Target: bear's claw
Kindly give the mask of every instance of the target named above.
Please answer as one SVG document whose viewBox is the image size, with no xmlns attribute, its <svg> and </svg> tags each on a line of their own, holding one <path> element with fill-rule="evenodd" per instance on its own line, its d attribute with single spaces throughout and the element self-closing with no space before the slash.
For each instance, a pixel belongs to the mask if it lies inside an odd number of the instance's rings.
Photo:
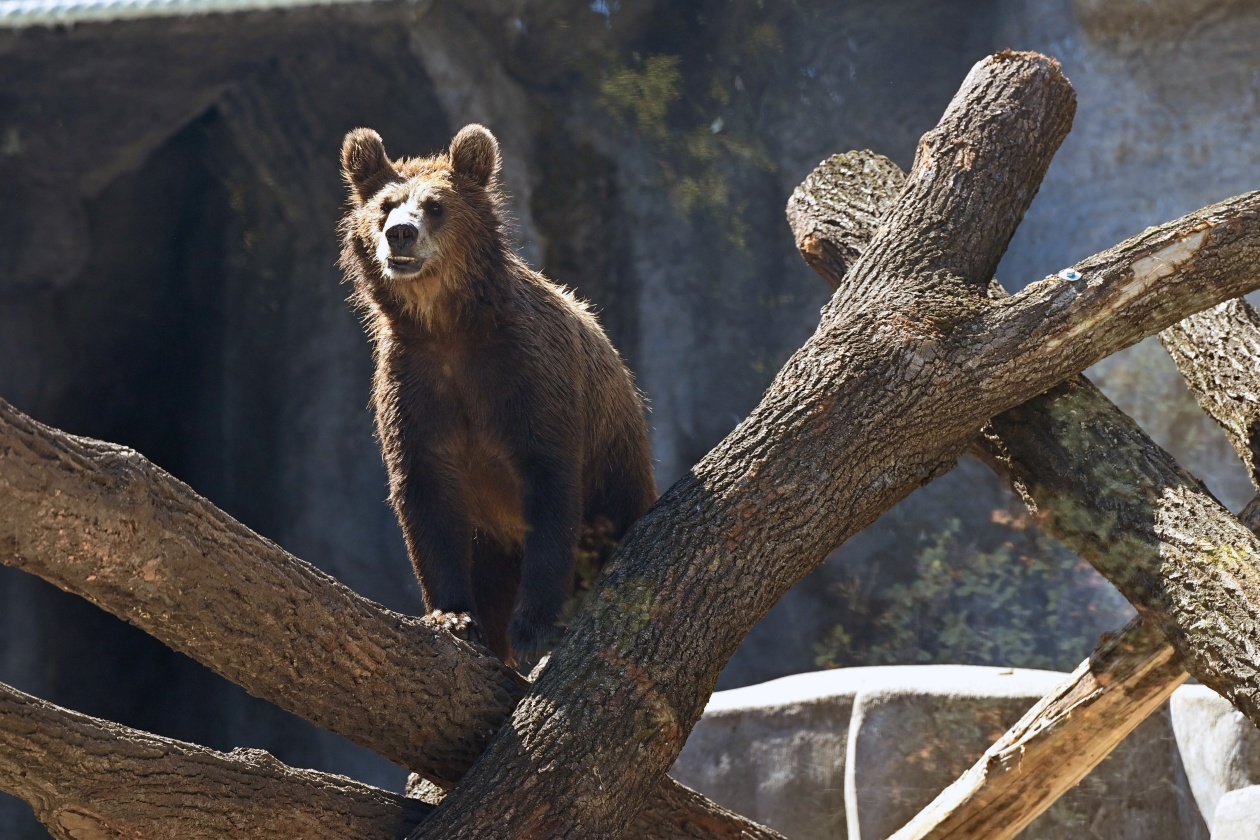
<svg viewBox="0 0 1260 840">
<path fill-rule="evenodd" d="M 427 620 L 458 638 L 478 645 L 485 646 L 486 642 L 481 629 L 474 617 L 470 613 L 456 612 L 445 612 L 441 610 L 433 610 L 425 616 Z"/>
</svg>

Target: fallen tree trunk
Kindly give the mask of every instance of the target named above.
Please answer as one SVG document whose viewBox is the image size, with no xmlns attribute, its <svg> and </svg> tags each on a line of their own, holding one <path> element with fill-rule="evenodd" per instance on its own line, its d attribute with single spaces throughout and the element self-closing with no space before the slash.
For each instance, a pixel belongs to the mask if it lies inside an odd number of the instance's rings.
<svg viewBox="0 0 1260 840">
<path fill-rule="evenodd" d="M 28 571 L 123 618 L 257 695 L 350 739 L 439 784 L 454 784 L 528 685 L 496 659 L 427 622 L 400 615 L 367 600 L 242 525 L 134 451 L 48 428 L 0 402 L 0 562 Z M 633 837 L 774 840 L 780 835 L 720 807 L 668 778 L 635 824 Z M 101 768 L 102 778 L 85 778 L 84 783 L 106 784 L 109 770 Z"/>
<path fill-rule="evenodd" d="M 977 65 L 937 128 L 924 138 L 907 186 L 877 236 L 826 308 L 820 330 L 786 366 L 748 419 L 663 497 L 632 530 L 563 644 L 477 766 L 412 837 L 611 837 L 617 834 L 673 759 L 707 699 L 716 675 L 744 634 L 787 589 L 838 545 L 914 488 L 949 468 L 988 418 L 1024 401 L 1108 354 L 1218 299 L 1235 296 L 1260 280 L 1237 277 L 1232 269 L 1254 260 L 1260 196 L 1242 197 L 1146 233 L 1077 267 L 1082 281 L 1048 279 L 1005 301 L 989 303 L 982 291 L 1070 119 L 1073 97 L 1056 64 L 1038 56 L 1004 54 Z"/>
<path fill-rule="evenodd" d="M 1033 708 L 970 769 L 899 832 L 895 839 L 1012 838 L 1091 770 L 1187 678 L 1178 655 L 1160 632 L 1139 624 L 1125 629 L 1117 639 L 1104 639 L 1097 651 L 1065 682 Z M 834 289 L 840 286 L 849 264 L 862 252 L 905 177 L 892 162 L 870 153 L 855 152 L 825 160 L 800 186 L 788 204 L 788 217 L 801 253 Z M 1233 420 L 1236 444 L 1244 458 L 1254 444 L 1242 431 L 1248 424 L 1235 419 L 1254 406 L 1248 399 L 1260 383 L 1260 346 L 1254 324 L 1237 300 L 1192 317 L 1161 333 L 1161 341 L 1177 340 L 1182 352 L 1174 354 L 1205 408 L 1224 425 Z M 1080 389 L 1091 396 L 1091 411 L 1078 414 L 1078 424 L 1108 428 L 1125 442 L 1118 450 L 1089 447 L 1075 435 L 1052 437 L 1054 429 L 1042 425 L 1043 438 L 1025 434 L 1017 441 L 986 436 L 977 453 L 993 464 L 992 446 L 1001 449 L 1000 471 L 1046 446 L 1065 455 L 1055 468 L 1078 477 L 1102 461 L 1114 471 L 1109 493 L 1123 497 L 1137 491 L 1125 482 L 1138 480 L 1136 456 L 1149 457 L 1163 452 L 1147 438 L 1124 437 L 1120 413 L 1079 376 Z M 1059 521 L 1092 520 L 1083 484 L 1072 493 L 1038 497 L 1029 503 L 1059 510 Z M 1228 525 L 1232 518 L 1205 492 L 1190 500 L 1200 516 Z M 1048 531 L 1073 545 L 1084 535 L 1051 526 Z M 1133 534 L 1114 527 L 1105 539 L 1117 547 Z M 1129 558 L 1135 567 L 1156 562 L 1154 553 Z M 1004 415 L 993 424 L 1004 427 Z"/>
<path fill-rule="evenodd" d="M 431 806 L 342 777 L 288 767 L 262 750 L 236 750 L 227 754 L 151 734 L 63 709 L 0 683 L 0 790 L 28 801 L 38 817 L 59 840 L 112 840 L 117 837 L 150 840 L 205 840 L 300 837 L 312 840 L 397 840 L 432 810 Z"/>
</svg>

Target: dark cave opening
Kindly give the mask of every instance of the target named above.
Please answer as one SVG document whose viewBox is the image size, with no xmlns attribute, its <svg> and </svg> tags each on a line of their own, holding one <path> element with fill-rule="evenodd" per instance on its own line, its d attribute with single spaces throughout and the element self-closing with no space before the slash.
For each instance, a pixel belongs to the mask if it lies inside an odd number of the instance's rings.
<svg viewBox="0 0 1260 840">
<path fill-rule="evenodd" d="M 83 271 L 68 281 L 31 284 L 4 297 L 5 319 L 25 320 L 30 344 L 0 357 L 5 383 L 17 406 L 41 421 L 71 432 L 131 447 L 252 526 L 265 531 L 274 513 L 250 502 L 265 491 L 251 476 L 275 470 L 266 457 L 240 458 L 242 451 L 269 450 L 265 439 L 229 444 L 224 400 L 228 373 L 224 332 L 232 297 L 251 276 L 228 265 L 241 234 L 228 174 L 246 166 L 216 110 L 211 110 L 179 130 L 133 171 L 124 173 L 82 205 L 90 239 Z M 16 569 L 0 569 L 0 679 L 58 705 L 158 734 L 226 750 L 241 746 L 264 748 L 290 764 L 346 772 L 346 767 L 329 767 L 315 727 L 254 697 L 145 633 L 85 601 Z M 44 837 L 47 833 L 32 818 L 17 836 Z M 17 800 L 1 797 L 6 807 L 25 808 Z M 267 404 L 246 409 L 267 413 Z"/>
</svg>

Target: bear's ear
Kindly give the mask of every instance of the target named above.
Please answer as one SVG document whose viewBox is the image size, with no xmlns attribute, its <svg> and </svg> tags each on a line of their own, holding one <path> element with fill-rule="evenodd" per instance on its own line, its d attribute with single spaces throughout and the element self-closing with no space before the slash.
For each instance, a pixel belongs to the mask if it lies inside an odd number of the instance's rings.
<svg viewBox="0 0 1260 840">
<path fill-rule="evenodd" d="M 369 198 L 384 184 L 387 179 L 397 175 L 387 155 L 380 135 L 372 129 L 356 128 L 348 133 L 344 139 L 341 154 L 343 175 L 357 204 L 361 204 Z"/>
<path fill-rule="evenodd" d="M 488 129 L 478 124 L 470 124 L 459 131 L 451 143 L 450 154 L 453 169 L 482 186 L 487 186 L 499 173 L 501 160 L 498 142 Z"/>
</svg>

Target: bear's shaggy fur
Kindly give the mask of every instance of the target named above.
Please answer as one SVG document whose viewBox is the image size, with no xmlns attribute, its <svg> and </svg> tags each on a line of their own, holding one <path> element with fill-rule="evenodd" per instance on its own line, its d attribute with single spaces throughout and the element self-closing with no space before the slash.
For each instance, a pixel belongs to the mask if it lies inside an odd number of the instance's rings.
<svg viewBox="0 0 1260 840">
<path fill-rule="evenodd" d="M 499 144 L 485 127 L 470 124 L 456 135 L 447 154 L 390 161 L 378 133 L 362 127 L 347 134 L 342 149 L 343 174 L 349 186 L 351 207 L 342 223 L 342 264 L 373 341 L 376 368 L 372 399 L 393 503 L 429 609 L 451 619 L 471 615 L 485 642 L 505 661 L 533 662 L 555 639 L 560 610 L 575 588 L 575 548 L 582 525 L 598 522 L 617 540 L 656 497 L 642 402 L 626 367 L 586 305 L 529 268 L 512 251 L 505 235 L 498 178 Z"/>
</svg>

